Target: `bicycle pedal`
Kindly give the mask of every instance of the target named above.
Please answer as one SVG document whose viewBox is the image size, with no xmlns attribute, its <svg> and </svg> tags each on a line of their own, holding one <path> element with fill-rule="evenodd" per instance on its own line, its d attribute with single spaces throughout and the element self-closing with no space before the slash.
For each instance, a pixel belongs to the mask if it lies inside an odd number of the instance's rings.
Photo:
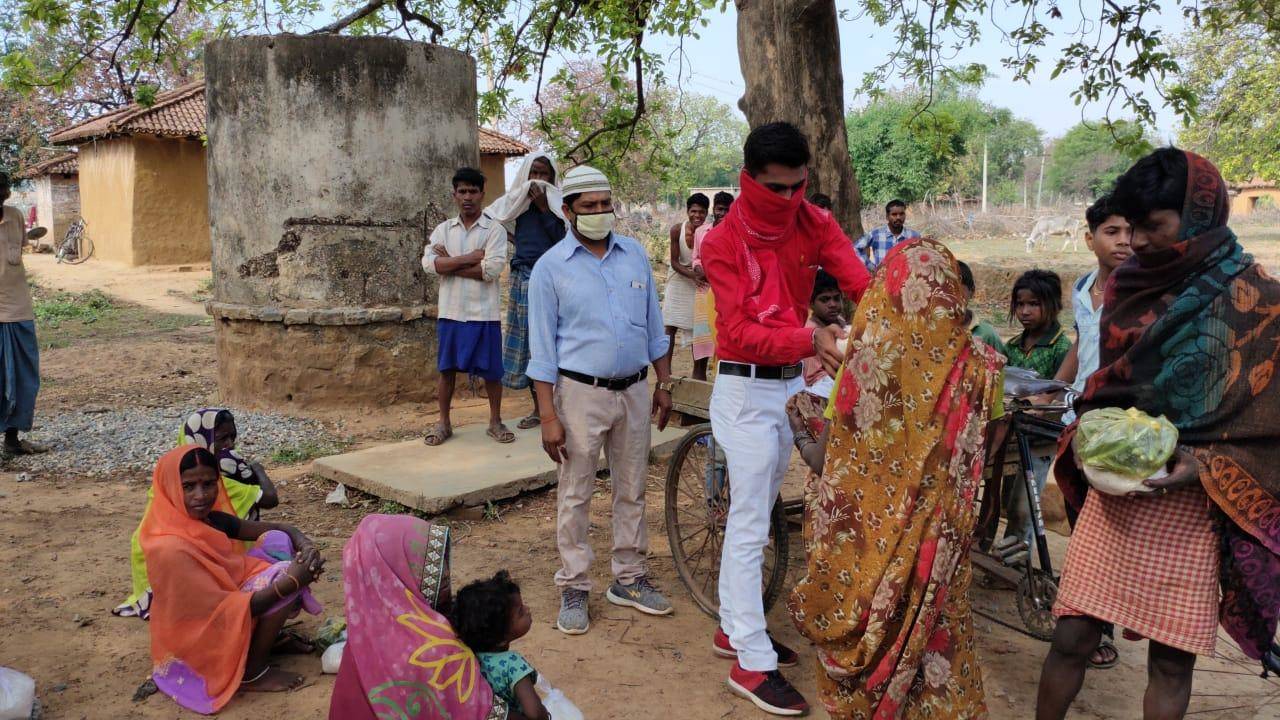
<svg viewBox="0 0 1280 720">
<path fill-rule="evenodd" d="M 996 553 L 1001 560 L 1007 562 L 1012 558 L 1019 555 L 1026 556 L 1030 548 L 1026 543 L 1018 543 L 1018 544 L 1004 549 Z"/>
<path fill-rule="evenodd" d="M 992 544 L 992 549 L 997 552 L 1000 552 L 1014 546 L 1019 543 L 1023 542 L 1021 538 L 1015 535 L 1003 536 Z"/>
<path fill-rule="evenodd" d="M 1011 555 L 1002 557 L 1002 562 L 1007 565 L 1010 566 L 1020 567 L 1026 564 L 1029 558 L 1029 552 L 1025 549 L 1022 550 Z"/>
</svg>

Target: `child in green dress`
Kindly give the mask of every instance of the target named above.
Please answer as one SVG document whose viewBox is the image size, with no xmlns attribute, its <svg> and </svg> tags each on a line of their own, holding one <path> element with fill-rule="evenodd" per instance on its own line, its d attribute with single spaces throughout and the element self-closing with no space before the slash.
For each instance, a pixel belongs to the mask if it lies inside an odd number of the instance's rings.
<svg viewBox="0 0 1280 720">
<path fill-rule="evenodd" d="M 483 675 L 495 694 L 530 720 L 550 720 L 551 716 L 535 690 L 537 674 L 521 654 L 510 649 L 510 644 L 527 634 L 532 626 L 532 614 L 523 602 L 519 586 L 504 569 L 490 579 L 472 582 L 460 590 L 454 600 L 450 620 L 460 639 L 477 655 Z"/>
<path fill-rule="evenodd" d="M 1062 309 L 1062 285 L 1060 275 L 1051 271 L 1034 269 L 1026 272 L 1014 282 L 1010 304 L 1010 316 L 1023 326 L 1023 332 L 1006 342 L 1007 367 L 1017 367 L 1035 371 L 1042 378 L 1053 379 L 1069 353 L 1072 342 L 1059 323 L 1059 315 Z M 1005 555 L 1007 563 L 1019 565 L 1027 560 L 1033 540 L 1032 520 L 1025 485 L 1019 481 L 1004 486 L 1004 505 L 1006 516 L 1005 536 L 996 545 L 998 552 L 1010 551 Z M 1032 454 L 1032 468 L 1038 489 L 1043 492 L 1052 460 L 1052 452 Z M 1027 550 L 1015 550 L 1019 540 L 1027 545 Z"/>
<path fill-rule="evenodd" d="M 1058 317 L 1062 307 L 1062 287 L 1060 277 L 1053 271 L 1034 269 L 1026 272 L 1015 281 L 1011 298 L 1010 317 L 1022 325 L 1024 331 L 1006 343 L 1008 366 L 1034 370 L 1041 378 L 1052 379 L 1065 359 L 1071 346 L 1071 340 L 1061 327 Z"/>
</svg>

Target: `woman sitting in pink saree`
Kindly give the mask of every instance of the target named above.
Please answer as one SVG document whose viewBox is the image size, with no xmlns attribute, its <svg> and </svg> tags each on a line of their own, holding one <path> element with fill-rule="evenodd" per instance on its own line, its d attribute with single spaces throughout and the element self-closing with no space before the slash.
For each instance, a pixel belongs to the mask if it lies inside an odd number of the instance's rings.
<svg viewBox="0 0 1280 720">
<path fill-rule="evenodd" d="M 449 578 L 449 528 L 406 515 L 371 515 L 364 518 L 344 549 L 343 568 L 348 639 L 331 700 L 329 720 L 372 720 L 389 717 L 419 720 L 521 720 L 522 716 L 497 699 L 481 673 L 475 654 L 460 641 L 444 614 L 452 602 Z"/>
</svg>

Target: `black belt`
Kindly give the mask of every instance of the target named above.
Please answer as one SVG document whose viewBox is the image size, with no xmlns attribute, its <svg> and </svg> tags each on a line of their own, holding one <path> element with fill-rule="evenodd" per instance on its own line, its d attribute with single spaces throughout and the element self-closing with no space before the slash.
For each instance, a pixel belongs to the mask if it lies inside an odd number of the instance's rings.
<svg viewBox="0 0 1280 720">
<path fill-rule="evenodd" d="M 559 374 L 570 379 L 581 383 L 614 391 L 621 391 L 646 378 L 648 373 L 647 367 L 636 374 L 621 378 L 601 378 L 561 368 Z"/>
<path fill-rule="evenodd" d="M 760 379 L 783 380 L 790 380 L 801 376 L 803 367 L 800 363 L 784 366 L 767 366 L 747 364 L 727 361 L 721 361 L 718 367 L 721 374 Z"/>
</svg>

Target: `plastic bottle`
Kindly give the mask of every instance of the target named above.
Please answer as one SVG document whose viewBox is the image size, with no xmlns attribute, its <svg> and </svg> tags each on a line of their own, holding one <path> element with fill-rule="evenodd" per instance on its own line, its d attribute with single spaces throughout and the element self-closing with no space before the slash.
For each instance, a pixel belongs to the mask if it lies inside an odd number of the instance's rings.
<svg viewBox="0 0 1280 720">
<path fill-rule="evenodd" d="M 540 674 L 535 684 L 535 690 L 542 700 L 544 706 L 550 714 L 553 720 L 584 720 L 584 715 L 561 691 L 551 686 L 544 676 Z"/>
</svg>

